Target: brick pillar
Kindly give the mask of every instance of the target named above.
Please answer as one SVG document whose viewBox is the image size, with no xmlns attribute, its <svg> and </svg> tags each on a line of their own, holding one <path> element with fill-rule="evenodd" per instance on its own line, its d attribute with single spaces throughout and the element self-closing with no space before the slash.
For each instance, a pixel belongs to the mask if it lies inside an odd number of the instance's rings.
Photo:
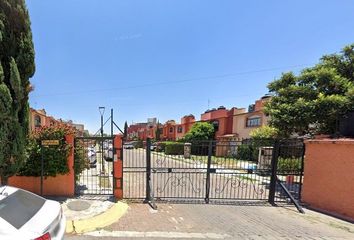
<svg viewBox="0 0 354 240">
<path fill-rule="evenodd" d="M 114 142 L 114 147 L 116 151 L 116 154 L 114 160 L 114 195 L 116 199 L 123 199 L 123 165 L 122 156 L 123 142 L 122 140 L 123 136 L 121 135 L 115 135 Z"/>
<path fill-rule="evenodd" d="M 75 192 L 75 181 L 74 162 L 74 135 L 70 134 L 72 135 L 66 135 L 65 138 L 66 143 L 71 145 L 71 147 L 68 158 L 68 165 L 69 169 L 68 178 L 68 182 L 64 184 L 67 184 L 67 196 L 74 196 Z"/>
</svg>

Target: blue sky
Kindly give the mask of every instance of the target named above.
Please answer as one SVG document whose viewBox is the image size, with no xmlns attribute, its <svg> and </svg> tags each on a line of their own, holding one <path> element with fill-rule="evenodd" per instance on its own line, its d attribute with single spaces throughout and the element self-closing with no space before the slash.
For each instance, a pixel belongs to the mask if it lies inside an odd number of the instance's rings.
<svg viewBox="0 0 354 240">
<path fill-rule="evenodd" d="M 31 21 L 36 54 L 36 72 L 31 81 L 35 89 L 30 95 L 30 105 L 35 108 L 45 108 L 48 114 L 57 118 L 70 119 L 83 124 L 92 132 L 96 132 L 100 125 L 98 106 L 106 106 L 105 119 L 110 108 L 114 109 L 117 122 L 121 127 L 126 119 L 128 123 L 145 121 L 149 117 L 156 117 L 162 122 L 171 119 L 179 120 L 184 115 L 192 113 L 199 119 L 201 113 L 207 109 L 209 100 L 210 108 L 222 105 L 229 107 L 246 107 L 267 92 L 267 83 L 279 77 L 283 71 L 298 71 L 304 67 L 314 65 L 323 54 L 338 52 L 343 46 L 354 42 L 354 2 L 350 0 L 335 1 L 331 0 L 295 1 L 285 0 L 251 1 L 219 0 L 104 0 L 27 0 Z"/>
</svg>

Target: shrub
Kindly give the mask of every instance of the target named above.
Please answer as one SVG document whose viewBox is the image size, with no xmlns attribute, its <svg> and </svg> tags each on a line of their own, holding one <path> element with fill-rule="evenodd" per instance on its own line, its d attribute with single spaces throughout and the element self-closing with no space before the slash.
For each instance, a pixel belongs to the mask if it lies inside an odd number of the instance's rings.
<svg viewBox="0 0 354 240">
<path fill-rule="evenodd" d="M 85 150 L 83 143 L 80 141 L 78 142 L 76 142 L 74 152 L 74 167 L 75 177 L 75 181 L 79 180 L 79 177 L 80 173 L 86 169 L 89 169 L 90 167 L 88 156 Z"/>
<path fill-rule="evenodd" d="M 37 130 L 31 134 L 28 141 L 27 150 L 28 157 L 19 172 L 19 175 L 30 176 L 41 176 L 41 160 L 43 155 L 44 176 L 52 176 L 54 177 L 58 174 L 66 174 L 70 171 L 67 162 L 68 155 L 72 146 L 66 143 L 65 139 L 65 135 L 74 133 L 70 127 L 63 125 L 55 125 L 57 126 L 43 127 Z M 51 146 L 41 146 L 41 140 L 59 140 L 59 145 Z"/>
<path fill-rule="evenodd" d="M 277 170 L 278 174 L 288 174 L 295 173 L 301 171 L 302 167 L 302 159 L 300 158 L 283 158 L 279 157 L 278 160 Z"/>
<path fill-rule="evenodd" d="M 236 157 L 239 159 L 244 160 L 248 160 L 253 161 L 257 160 L 258 156 L 255 159 L 255 150 L 253 146 L 248 144 L 243 144 L 237 147 L 237 153 Z"/>
<path fill-rule="evenodd" d="M 156 145 L 156 151 L 159 152 L 164 152 L 165 150 L 166 142 L 157 142 Z"/>
<path fill-rule="evenodd" d="M 139 148 L 143 148 L 144 146 L 144 142 L 143 141 L 139 139 L 140 140 L 136 141 L 136 144 L 135 142 L 134 146 L 136 149 Z"/>
<path fill-rule="evenodd" d="M 214 137 L 215 132 L 214 127 L 211 123 L 205 122 L 196 122 L 186 134 L 185 133 L 184 140 L 187 141 L 200 141 L 213 139 Z"/>
<path fill-rule="evenodd" d="M 264 126 L 257 128 L 251 131 L 250 134 L 251 138 L 254 139 L 267 139 L 276 138 L 278 134 L 278 130 L 276 128 L 268 126 Z"/>
<path fill-rule="evenodd" d="M 184 143 L 174 142 L 165 142 L 165 154 L 168 155 L 183 155 L 184 153 Z"/>
</svg>

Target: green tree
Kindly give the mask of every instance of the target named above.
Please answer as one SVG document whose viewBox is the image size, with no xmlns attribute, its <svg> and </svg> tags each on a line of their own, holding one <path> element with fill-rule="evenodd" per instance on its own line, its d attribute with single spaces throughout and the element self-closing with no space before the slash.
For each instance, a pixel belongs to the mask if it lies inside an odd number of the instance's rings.
<svg viewBox="0 0 354 240">
<path fill-rule="evenodd" d="M 271 82 L 268 86 L 270 92 L 274 94 L 273 98 L 266 106 L 266 111 L 270 116 L 270 125 L 278 129 L 281 135 L 286 136 L 296 133 L 300 135 L 321 133 L 326 134 L 336 134 L 339 117 L 354 109 L 354 44 L 344 47 L 340 54 L 327 55 L 321 58 L 320 63 L 310 68 L 305 69 L 297 76 L 291 72 L 283 74 L 280 79 Z"/>
<path fill-rule="evenodd" d="M 161 133 L 160 124 L 158 120 L 155 133 L 155 139 L 156 141 L 160 141 L 161 137 L 160 139 L 161 135 Z"/>
<path fill-rule="evenodd" d="M 208 140 L 210 140 L 214 138 L 214 136 L 215 132 L 214 127 L 211 123 L 205 122 L 196 122 L 192 127 L 186 134 L 184 137 L 185 140 L 188 141 Z"/>
<path fill-rule="evenodd" d="M 126 141 L 127 138 L 128 130 L 128 126 L 127 121 L 125 121 L 124 128 L 123 136 Z"/>
<path fill-rule="evenodd" d="M 0 175 L 2 184 L 6 184 L 9 177 L 17 173 L 23 163 L 25 158 L 26 138 L 29 122 L 28 116 L 29 114 L 28 95 L 31 89 L 29 78 L 32 77 L 35 71 L 34 56 L 34 52 L 28 12 L 26 8 L 24 0 L 0 0 Z"/>
<path fill-rule="evenodd" d="M 264 126 L 257 128 L 251 131 L 250 134 L 251 138 L 254 139 L 271 139 L 276 138 L 278 134 L 278 130 L 276 128 L 269 126 Z"/>
</svg>

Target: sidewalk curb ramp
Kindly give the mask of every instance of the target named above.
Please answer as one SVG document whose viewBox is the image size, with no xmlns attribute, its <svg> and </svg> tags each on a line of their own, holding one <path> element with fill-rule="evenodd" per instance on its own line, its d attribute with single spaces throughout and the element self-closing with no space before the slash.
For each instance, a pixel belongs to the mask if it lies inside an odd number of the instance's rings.
<svg viewBox="0 0 354 240">
<path fill-rule="evenodd" d="M 100 214 L 90 218 L 85 219 L 73 220 L 68 220 L 66 223 L 66 233 L 77 233 L 79 234 L 96 230 L 96 229 L 103 228 L 112 224 L 120 219 L 126 212 L 128 208 L 128 204 L 121 202 L 117 202 L 110 208 L 106 211 Z"/>
</svg>

